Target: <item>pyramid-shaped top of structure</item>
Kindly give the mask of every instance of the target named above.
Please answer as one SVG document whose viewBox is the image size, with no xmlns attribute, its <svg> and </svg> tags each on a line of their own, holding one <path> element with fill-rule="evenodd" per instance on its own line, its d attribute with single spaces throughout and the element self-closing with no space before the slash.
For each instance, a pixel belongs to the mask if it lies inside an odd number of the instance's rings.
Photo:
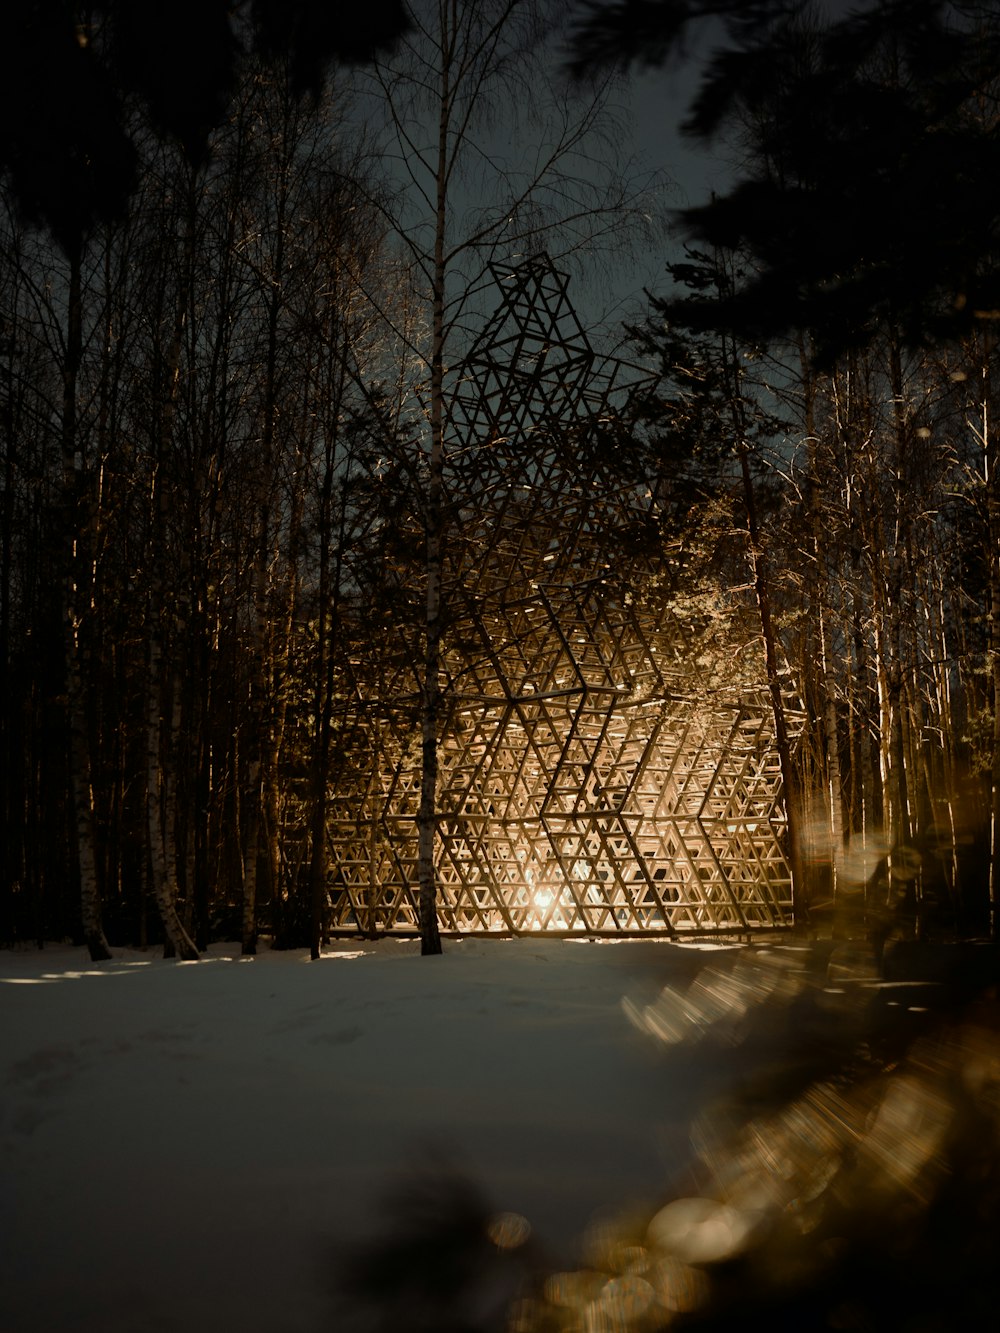
<svg viewBox="0 0 1000 1333">
<path fill-rule="evenodd" d="M 528 435 L 598 415 L 605 407 L 622 362 L 604 360 L 596 354 L 568 298 L 569 275 L 556 269 L 548 255 L 539 254 L 514 267 L 490 266 L 502 297 L 499 305 L 463 361 L 453 398 L 452 425 L 461 434 L 484 441 L 525 440 Z"/>
</svg>

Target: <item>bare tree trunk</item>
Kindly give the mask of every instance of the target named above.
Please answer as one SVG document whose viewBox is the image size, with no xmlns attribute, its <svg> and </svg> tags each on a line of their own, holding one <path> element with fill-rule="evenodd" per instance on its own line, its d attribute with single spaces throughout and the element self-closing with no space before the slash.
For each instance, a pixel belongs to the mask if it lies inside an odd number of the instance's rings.
<svg viewBox="0 0 1000 1333">
<path fill-rule="evenodd" d="M 108 960 L 112 956 L 103 932 L 93 826 L 93 795 L 90 780 L 90 752 L 86 703 L 78 658 L 79 644 L 75 614 L 67 609 L 66 637 L 67 641 L 67 691 L 70 731 L 70 760 L 72 776 L 72 791 L 80 880 L 82 927 L 85 941 L 92 961 Z"/>
<path fill-rule="evenodd" d="M 900 839 L 901 799 L 894 733 L 897 715 L 893 707 L 894 693 L 892 682 L 892 638 L 888 621 L 889 617 L 885 593 L 879 590 L 875 615 L 875 646 L 879 717 L 879 771 L 883 796 L 883 819 L 888 834 L 895 841 Z M 881 572 L 876 569 L 876 581 L 881 583 Z"/>
<path fill-rule="evenodd" d="M 278 547 L 272 510 L 273 498 L 279 317 L 284 301 L 284 252 L 288 178 L 285 157 L 289 127 L 286 116 L 280 125 L 281 153 L 273 230 L 274 249 L 269 280 L 261 433 L 261 455 L 257 471 L 255 551 L 252 574 L 253 584 L 254 640 L 251 646 L 251 680 L 249 718 L 250 781 L 243 911 L 242 954 L 256 954 L 257 925 L 256 918 L 259 870 L 262 863 L 266 867 L 272 898 L 279 893 L 275 784 L 278 721 L 273 704 L 274 692 L 270 688 L 269 671 L 274 666 L 275 642 L 269 571 L 272 559 L 272 539 Z"/>
<path fill-rule="evenodd" d="M 437 894 L 435 852 L 437 822 L 438 742 L 442 697 L 440 670 L 442 533 L 441 528 L 441 448 L 438 423 L 432 422 L 431 478 L 429 482 L 426 505 L 426 594 L 425 651 L 421 716 L 422 761 L 420 799 L 418 813 L 418 854 L 419 918 L 422 954 L 439 954 L 442 948 L 437 919 Z"/>
<path fill-rule="evenodd" d="M 336 455 L 329 433 L 321 493 L 319 535 L 320 539 L 317 632 L 317 660 L 313 691 L 313 703 L 316 726 L 312 763 L 312 784 L 310 820 L 310 863 L 311 957 L 314 961 L 320 957 L 324 925 L 324 911 L 328 863 L 327 850 L 327 788 L 329 779 L 335 658 L 333 640 L 338 619 L 341 564 L 344 542 L 342 512 L 340 537 L 331 580 L 332 500 Z"/>
<path fill-rule="evenodd" d="M 840 756 L 840 744 L 836 703 L 832 689 L 829 662 L 827 615 L 825 609 L 820 605 L 818 615 L 818 624 L 820 639 L 820 665 L 823 694 L 823 724 L 826 754 L 827 786 L 827 804 L 830 822 L 832 842 L 835 852 L 833 864 L 834 883 L 833 887 L 836 894 L 836 880 L 837 858 L 842 851 L 845 841 L 845 830 L 843 806 L 843 781 Z"/>
<path fill-rule="evenodd" d="M 169 611 L 165 570 L 167 562 L 168 501 L 164 471 L 170 452 L 177 402 L 183 337 L 191 291 L 195 239 L 195 177 L 192 169 L 188 176 L 181 280 L 166 354 L 159 369 L 161 380 L 154 432 L 155 459 L 150 508 L 149 596 L 147 600 L 148 642 L 146 693 L 146 808 L 152 890 L 161 918 L 169 948 L 185 961 L 200 957 L 176 911 L 178 892 L 176 832 L 176 781 L 173 739 L 177 725 L 175 713 L 175 673 L 171 662 L 164 666 L 164 634 Z"/>
<path fill-rule="evenodd" d="M 259 835 L 261 801 L 260 764 L 259 758 L 252 757 L 248 766 L 248 775 L 245 787 L 241 786 L 240 804 L 243 809 L 242 872 L 241 954 L 246 957 L 256 955 L 257 935 L 257 898 Z"/>
<path fill-rule="evenodd" d="M 1000 478 L 998 472 L 1000 457 L 990 419 L 990 378 L 987 361 L 983 369 L 980 434 L 984 457 L 988 526 L 988 582 L 990 603 L 988 621 L 988 644 L 993 713 L 991 769 L 989 899 L 990 935 L 994 941 L 1000 941 Z"/>
<path fill-rule="evenodd" d="M 848 705 L 848 732 L 850 787 L 846 825 L 866 839 L 874 832 L 881 818 L 881 792 L 877 791 L 872 752 L 873 741 L 871 664 L 867 638 L 865 597 L 862 585 L 862 539 L 856 532 L 858 520 L 853 512 L 859 487 L 859 454 L 856 444 L 859 414 L 864 396 L 860 387 L 862 377 L 857 357 L 851 352 L 843 371 L 834 375 L 832 382 L 835 423 L 841 450 L 844 486 L 844 517 L 850 541 L 845 554 L 847 562 L 842 575 L 842 600 L 840 608 L 840 632 L 848 649 L 845 688 Z M 862 519 L 861 526 L 864 532 L 867 519 Z"/>
<path fill-rule="evenodd" d="M 754 585 L 765 655 L 765 668 L 785 803 L 793 920 L 797 928 L 806 929 L 809 923 L 809 905 L 803 892 L 803 881 L 799 809 L 791 758 L 791 748 L 777 656 L 777 647 L 771 611 L 770 589 L 757 516 L 755 494 L 749 465 L 748 448 L 741 435 L 738 446 L 747 517 L 751 573 Z"/>
<path fill-rule="evenodd" d="M 838 868 L 845 843 L 843 807 L 843 790 L 837 708 L 830 665 L 827 555 L 824 518 L 818 498 L 821 484 L 815 416 L 815 380 L 803 335 L 799 338 L 800 373 L 805 395 L 804 423 L 809 450 L 808 488 L 806 510 L 812 548 L 811 575 L 809 582 L 811 609 L 810 619 L 814 622 L 818 639 L 819 688 L 823 738 L 823 772 L 826 812 L 831 848 L 829 859 L 829 887 L 832 899 L 836 905 Z"/>
<path fill-rule="evenodd" d="M 414 13 L 414 31 L 399 59 L 375 66 L 376 106 L 403 167 L 401 197 L 410 199 L 396 216 L 383 204 L 377 205 L 390 219 L 430 307 L 430 352 L 419 338 L 410 344 L 430 371 L 425 390 L 429 436 L 423 497 L 425 598 L 423 656 L 420 673 L 420 795 L 417 814 L 418 920 L 423 954 L 441 953 L 437 855 L 440 742 L 444 716 L 443 628 L 447 620 L 442 570 L 446 537 L 445 472 L 445 348 L 452 335 L 466 336 L 465 318 L 492 261 L 513 252 L 539 253 L 566 225 L 564 253 L 608 245 L 616 248 L 648 213 L 649 195 L 620 177 L 618 164 L 602 162 L 600 152 L 588 154 L 586 168 L 579 167 L 581 145 L 598 142 L 610 83 L 600 85 L 579 101 L 568 92 L 551 118 L 533 94 L 544 81 L 542 56 L 561 35 L 558 11 L 538 0 L 441 0 Z M 489 145 L 476 137 L 478 128 L 505 99 L 518 99 L 520 110 L 544 123 L 545 150 L 517 168 L 491 155 Z M 487 163 L 500 189 L 480 218 L 466 227 L 453 215 L 451 185 L 465 176 L 474 197 Z M 432 142 L 413 135 L 414 111 L 419 120 L 437 128 Z"/>
<path fill-rule="evenodd" d="M 777 641 L 772 618 L 770 583 L 765 552 L 759 525 L 755 491 L 750 464 L 750 450 L 747 440 L 746 411 L 739 384 L 737 354 L 723 338 L 721 352 L 740 468 L 747 525 L 749 563 L 755 592 L 765 659 L 765 672 L 782 782 L 786 818 L 788 861 L 790 877 L 793 922 L 798 929 L 807 929 L 809 922 L 809 905 L 803 889 L 804 885 L 800 827 L 800 803 L 792 765 L 790 740 L 778 662 Z"/>
<path fill-rule="evenodd" d="M 444 409 L 444 373 L 445 227 L 448 206 L 447 193 L 448 131 L 451 109 L 448 62 L 443 63 L 438 138 L 435 229 L 433 267 L 429 477 L 425 505 L 425 564 L 426 568 L 425 653 L 422 683 L 421 724 L 422 760 L 418 828 L 419 919 L 422 955 L 434 955 L 443 952 L 437 917 L 437 893 L 435 855 L 437 825 L 438 739 L 442 701 L 440 660 L 442 607 L 443 489 L 445 414 Z"/>
<path fill-rule="evenodd" d="M 896 512 L 894 516 L 894 531 L 889 560 L 889 580 L 887 589 L 888 635 L 890 650 L 888 686 L 892 725 L 891 748 L 898 802 L 898 841 L 908 845 L 912 835 L 908 774 L 906 760 L 903 675 L 902 626 L 903 552 L 906 546 L 905 486 L 902 473 L 905 452 L 911 442 L 907 437 L 907 429 L 900 347 L 896 336 L 890 336 L 890 368 L 894 415 L 896 455 L 894 465 Z"/>
<path fill-rule="evenodd" d="M 311 927 L 311 960 L 318 960 L 321 955 L 327 870 L 327 790 L 331 733 L 331 717 L 333 690 L 333 650 L 331 641 L 332 616 L 327 617 L 330 598 L 330 557 L 333 472 L 330 442 L 328 436 L 326 462 L 321 489 L 318 534 L 320 544 L 319 559 L 316 668 L 313 683 L 313 712 L 316 720 L 311 765 L 311 804 L 309 822 L 310 855 L 309 880 Z"/>
<path fill-rule="evenodd" d="M 177 914 L 176 850 L 174 832 L 175 813 L 169 764 L 164 764 L 161 757 L 164 725 L 163 714 L 173 714 L 173 682 L 162 683 L 162 629 L 158 622 L 150 626 L 147 690 L 147 742 L 146 795 L 151 877 L 154 896 L 168 942 L 174 953 L 183 960 L 190 961 L 199 958 L 199 953 Z M 151 615 L 156 618 L 155 608 L 151 608 Z"/>
<path fill-rule="evenodd" d="M 942 845 L 940 798 L 934 802 L 933 821 L 936 842 L 944 861 L 942 872 L 949 894 L 957 931 L 960 936 L 964 931 L 959 864 L 959 833 L 960 821 L 956 816 L 956 806 L 959 799 L 958 760 L 956 745 L 958 734 L 954 712 L 949 674 L 950 649 L 940 564 L 936 564 L 934 580 L 928 579 L 926 606 L 928 641 L 933 647 L 934 665 L 933 676 L 935 700 L 934 706 L 941 737 L 944 778 L 943 797 L 946 805 L 948 838 L 946 853 Z"/>
<path fill-rule="evenodd" d="M 71 787 L 80 881 L 81 913 L 84 938 L 93 962 L 112 957 L 103 932 L 94 834 L 88 711 L 81 666 L 81 595 L 77 575 L 86 539 L 85 507 L 88 502 L 80 484 L 83 469 L 77 470 L 77 383 L 82 353 L 82 300 L 81 281 L 82 241 L 78 238 L 68 257 L 70 267 L 67 318 L 67 334 L 63 370 L 63 394 L 61 432 L 64 518 L 67 528 L 64 539 L 65 567 L 63 578 L 63 623 L 70 750 Z"/>
<path fill-rule="evenodd" d="M 309 826 L 310 859 L 309 864 L 309 882 L 311 927 L 310 956 L 313 961 L 320 959 L 324 932 L 324 903 L 326 892 L 327 860 L 326 850 L 327 782 L 327 765 L 325 757 L 328 753 L 329 742 L 328 709 L 319 721 L 319 736 L 313 759 L 313 774 Z"/>
<path fill-rule="evenodd" d="M 325 931 L 325 909 L 328 862 L 327 849 L 327 813 L 334 688 L 334 655 L 332 639 L 337 618 L 336 590 L 339 586 L 339 557 L 332 608 L 327 615 L 327 602 L 330 596 L 329 581 L 328 524 L 323 536 L 324 550 L 321 556 L 319 636 L 317 672 L 314 687 L 314 708 L 316 716 L 316 733 L 312 762 L 312 785 L 310 819 L 310 863 L 309 870 L 311 929 L 311 959 L 319 959 Z M 332 480 L 332 469 L 328 468 L 324 490 Z"/>
<path fill-rule="evenodd" d="M 883 817 L 885 800 L 880 783 L 876 788 L 876 774 L 873 759 L 874 734 L 872 724 L 870 673 L 870 660 L 865 631 L 861 591 L 855 586 L 852 592 L 852 631 L 854 674 L 856 685 L 857 711 L 858 761 L 860 796 L 860 825 L 862 834 L 867 836 L 874 832 Z"/>
</svg>

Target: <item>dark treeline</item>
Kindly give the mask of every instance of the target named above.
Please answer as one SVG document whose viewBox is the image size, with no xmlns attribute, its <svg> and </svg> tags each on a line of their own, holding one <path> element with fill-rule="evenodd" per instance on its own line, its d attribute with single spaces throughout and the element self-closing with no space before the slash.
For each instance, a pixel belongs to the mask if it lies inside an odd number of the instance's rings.
<svg viewBox="0 0 1000 1333">
<path fill-rule="evenodd" d="M 127 207 L 65 223 L 29 208 L 16 169 L 4 178 L 0 224 L 0 710 L 0 940 L 80 937 L 99 958 L 111 944 L 158 942 L 187 957 L 217 938 L 239 938 L 250 952 L 262 925 L 280 944 L 316 943 L 329 876 L 326 802 L 344 761 L 346 708 L 359 673 L 384 671 L 389 638 L 421 647 L 426 422 L 443 409 L 414 350 L 433 342 L 443 375 L 444 333 L 433 329 L 393 216 L 338 78 L 303 99 L 300 74 L 272 50 L 244 61 L 204 142 L 165 132 L 136 92 L 125 97 L 135 170 Z M 909 163 L 916 174 L 933 134 L 949 133 L 953 160 L 975 180 L 995 141 L 995 18 L 984 7 L 928 6 L 928 21 L 962 32 L 929 82 L 927 47 L 907 47 L 894 27 L 865 35 L 837 29 L 829 46 L 805 18 L 738 34 L 750 66 L 712 69 L 740 92 L 716 117 L 742 150 L 747 179 L 717 211 L 688 219 L 691 247 L 635 343 L 663 375 L 627 463 L 634 480 L 638 451 L 660 505 L 659 542 L 686 570 L 684 599 L 697 623 L 725 618 L 727 650 L 755 659 L 786 737 L 791 845 L 803 911 L 860 902 L 870 917 L 902 907 L 920 929 L 989 931 L 991 806 L 1000 790 L 998 510 L 994 310 L 980 218 L 944 256 L 934 241 L 970 209 L 971 188 L 895 244 L 869 217 L 864 194 Z M 838 92 L 805 137 L 790 136 L 819 74 Z M 832 207 L 830 179 L 843 212 L 824 242 L 816 220 Z M 905 261 L 903 297 L 879 282 Z M 887 126 L 877 152 L 862 127 Z M 904 218 L 921 204 L 913 185 Z"/>
<path fill-rule="evenodd" d="M 282 832 L 282 785 L 317 784 L 312 765 L 327 766 L 339 595 L 365 577 L 351 570 L 377 522 L 398 506 L 384 440 L 399 438 L 403 395 L 382 388 L 403 372 L 377 307 L 407 322 L 382 233 L 355 183 L 359 166 L 346 158 L 332 97 L 304 105 L 280 64 L 249 67 L 202 164 L 150 133 L 133 137 L 143 156 L 127 216 L 87 228 L 86 244 L 66 250 L 23 221 L 5 195 L 0 263 L 3 427 L 2 633 L 3 937 L 18 940 L 85 931 L 98 952 L 102 929 L 117 941 L 165 938 L 181 954 L 234 931 L 252 949 L 258 900 L 278 937 L 309 938 L 308 891 L 301 910 L 286 884 L 308 878 L 308 827 Z M 294 760 L 287 762 L 285 732 L 295 736 Z"/>
</svg>

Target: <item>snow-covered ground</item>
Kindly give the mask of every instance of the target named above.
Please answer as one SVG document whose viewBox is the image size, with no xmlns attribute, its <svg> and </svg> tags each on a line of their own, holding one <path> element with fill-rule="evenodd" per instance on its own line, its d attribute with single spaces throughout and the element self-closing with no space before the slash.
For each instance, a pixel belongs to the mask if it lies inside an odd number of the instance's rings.
<svg viewBox="0 0 1000 1333">
<path fill-rule="evenodd" d="M 485 1328 L 480 1309 L 503 1310 L 519 1263 L 548 1277 L 522 1326 L 637 1331 L 648 1308 L 668 1323 L 677 1309 L 707 1312 L 736 1293 L 739 1308 L 838 1326 L 909 1327 L 899 1308 L 920 1327 L 979 1327 L 994 1303 L 989 1281 L 1000 1236 L 1000 958 L 990 946 L 905 945 L 888 952 L 882 977 L 867 944 L 847 941 L 802 946 L 779 939 L 741 946 L 542 939 L 448 941 L 443 957 L 421 958 L 415 941 L 341 942 L 314 964 L 301 952 L 240 959 L 231 945 L 187 965 L 132 951 L 95 967 L 78 948 L 0 952 L 0 1333 L 354 1333 L 334 1272 L 365 1273 L 382 1311 L 403 1273 L 442 1275 L 441 1255 L 475 1254 L 474 1320 L 448 1327 Z M 385 1194 L 420 1179 L 432 1188 L 408 1222 L 421 1244 L 382 1252 L 367 1266 L 356 1248 L 401 1224 Z M 475 1186 L 487 1203 L 433 1242 L 451 1173 Z M 414 1287 L 402 1287 L 402 1317 L 379 1325 L 394 1332 L 413 1326 Z M 441 1333 L 440 1311 L 462 1309 L 429 1294 L 423 1327 Z M 929 1302 L 941 1318 L 920 1323 Z"/>
<path fill-rule="evenodd" d="M 241 961 L 234 946 L 218 946 L 200 963 L 182 964 L 127 950 L 110 963 L 92 966 L 81 949 L 0 952 L 0 1327 L 7 1333 L 193 1333 L 200 1329 L 309 1333 L 332 1327 L 325 1272 L 342 1243 L 375 1229 L 384 1188 L 433 1154 L 470 1175 L 498 1210 L 522 1214 L 554 1256 L 568 1255 L 592 1220 L 608 1210 L 664 1197 L 687 1156 L 690 1117 L 738 1074 L 737 1063 L 699 1046 L 665 1051 L 629 1019 L 667 983 L 683 988 L 714 953 L 664 943 L 486 939 L 447 942 L 443 957 L 421 958 L 413 941 L 341 942 L 312 964 L 304 954 L 267 952 Z"/>
</svg>

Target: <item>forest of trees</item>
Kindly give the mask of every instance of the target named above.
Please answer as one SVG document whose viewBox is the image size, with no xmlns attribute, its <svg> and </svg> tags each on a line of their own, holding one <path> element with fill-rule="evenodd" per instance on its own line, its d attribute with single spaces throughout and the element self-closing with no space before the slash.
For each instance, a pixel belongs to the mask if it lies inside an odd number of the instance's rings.
<svg viewBox="0 0 1000 1333">
<path fill-rule="evenodd" d="M 511 0 L 372 6 L 372 32 L 307 48 L 340 59 L 324 72 L 310 66 L 264 2 L 251 7 L 251 32 L 191 124 L 114 69 L 135 6 L 125 0 L 90 6 L 43 4 L 67 70 L 107 76 L 98 114 L 78 118 L 95 139 L 69 148 L 67 122 L 34 123 L 39 143 L 11 127 L 19 108 L 6 101 L 0 217 L 0 827 L 0 943 L 76 937 L 99 959 L 112 944 L 160 942 L 190 958 L 217 938 L 319 947 L 329 875 L 326 820 L 346 702 L 358 673 L 383 669 L 387 625 L 405 623 L 424 657 L 413 739 L 422 749 L 420 896 L 425 951 L 437 949 L 432 865 L 447 588 L 441 586 L 448 371 L 482 319 L 488 264 L 545 249 L 580 266 L 641 234 L 651 194 L 599 147 L 614 77 L 599 70 L 635 57 L 636 12 L 671 20 L 641 48 L 657 60 L 683 35 L 673 20 L 733 12 L 729 44 L 708 65 L 692 129 L 724 135 L 737 167 L 732 193 L 681 219 L 675 258 L 629 353 L 660 373 L 621 455 L 624 486 L 640 476 L 659 499 L 658 551 L 683 566 L 685 587 L 732 611 L 727 650 L 755 657 L 773 703 L 803 924 L 835 901 L 908 911 L 918 928 L 990 933 L 1000 830 L 1000 520 L 994 360 L 999 301 L 995 204 L 1000 20 L 991 5 L 880 4 L 829 29 L 784 5 L 596 5 L 572 28 L 578 6 Z M 530 171 L 496 149 L 495 127 L 513 105 L 522 117 Z M 578 83 L 532 108 L 528 94 L 559 77 L 574 32 Z M 46 40 L 24 19 L 23 52 Z"/>
</svg>

